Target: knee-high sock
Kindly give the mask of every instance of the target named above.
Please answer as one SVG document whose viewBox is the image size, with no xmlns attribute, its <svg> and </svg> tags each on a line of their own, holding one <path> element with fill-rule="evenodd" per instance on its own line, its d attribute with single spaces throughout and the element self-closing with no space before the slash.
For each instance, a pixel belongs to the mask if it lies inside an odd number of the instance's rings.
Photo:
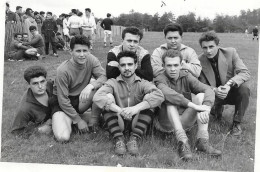
<svg viewBox="0 0 260 172">
<path fill-rule="evenodd" d="M 123 136 L 123 134 L 119 126 L 118 122 L 118 118 L 116 113 L 113 113 L 109 112 L 104 114 L 104 118 L 108 126 L 109 130 L 112 135 L 114 139 L 119 137 Z"/>
<path fill-rule="evenodd" d="M 138 116 L 137 122 L 136 123 L 132 125 L 132 130 L 133 136 L 140 138 L 141 138 L 144 133 L 146 132 L 147 128 L 147 126 L 151 123 L 152 117 L 153 112 L 149 110 L 144 110 L 146 111 L 141 111 L 139 115 Z M 132 122 L 134 122 L 133 120 Z"/>
</svg>

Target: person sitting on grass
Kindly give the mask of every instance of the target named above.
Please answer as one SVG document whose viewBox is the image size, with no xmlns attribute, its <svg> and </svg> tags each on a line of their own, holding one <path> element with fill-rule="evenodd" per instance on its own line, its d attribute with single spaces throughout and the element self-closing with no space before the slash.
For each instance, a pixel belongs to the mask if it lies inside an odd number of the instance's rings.
<svg viewBox="0 0 260 172">
<path fill-rule="evenodd" d="M 115 142 L 115 154 L 122 155 L 126 153 L 125 139 L 124 136 L 123 131 L 127 129 L 126 120 L 130 120 L 131 126 L 132 131 L 131 132 L 129 141 L 127 143 L 127 148 L 130 154 L 134 155 L 138 154 L 138 149 L 137 140 L 142 138 L 146 131 L 148 126 L 152 120 L 153 114 L 152 108 L 159 106 L 163 101 L 164 97 L 161 91 L 154 85 L 150 82 L 146 80 L 142 79 L 135 74 L 137 67 L 137 63 L 138 59 L 135 52 L 127 51 L 122 51 L 117 55 L 118 63 L 119 63 L 118 67 L 120 71 L 120 75 L 115 79 L 114 78 L 110 79 L 98 90 L 94 96 L 93 100 L 99 108 L 104 109 L 103 115 L 106 122 Z"/>
<path fill-rule="evenodd" d="M 42 54 L 43 56 L 44 48 L 44 42 L 42 37 L 38 32 L 35 26 L 30 26 L 29 29 L 30 31 L 33 36 L 32 35 L 32 40 L 28 42 L 23 42 L 23 45 L 29 46 L 28 45 L 32 47 L 32 48 L 27 49 L 25 52 L 26 55 L 28 59 L 34 59 L 39 60 L 37 59 L 41 60 L 43 58 Z"/>
<path fill-rule="evenodd" d="M 72 125 L 73 123 L 81 134 L 89 130 L 88 125 L 92 131 L 94 131 L 98 122 L 102 110 L 95 105 L 92 100 L 95 93 L 102 85 L 107 79 L 105 75 L 105 72 L 101 65 L 99 60 L 94 56 L 90 52 L 90 42 L 86 36 L 77 35 L 72 38 L 70 44 L 72 58 L 68 60 L 64 61 L 57 69 L 57 74 L 55 79 L 54 90 L 55 97 L 54 100 L 55 104 L 55 108 L 54 113 L 52 117 L 52 122 L 53 132 L 56 139 L 61 142 L 65 142 L 69 141 L 72 130 Z M 85 112 L 91 107 L 91 111 L 92 109 L 89 125 L 82 119 L 86 116 L 84 112 Z M 96 81 L 90 82 L 92 77 L 94 77 Z"/>
<path fill-rule="evenodd" d="M 14 38 L 15 39 L 11 42 L 10 51 L 8 53 L 8 61 L 23 61 L 24 55 L 26 50 L 30 48 L 29 47 L 22 44 L 22 34 L 20 33 L 15 33 Z"/>
<path fill-rule="evenodd" d="M 207 85 L 202 83 L 196 78 L 192 74 L 185 70 L 181 70 L 182 66 L 181 64 L 182 58 L 180 51 L 171 49 L 165 52 L 162 57 L 163 65 L 165 72 L 156 77 L 155 82 L 157 86 L 163 93 L 165 97 L 165 101 L 162 105 L 158 115 L 155 121 L 155 126 L 159 131 L 166 132 L 175 132 L 175 135 L 178 142 L 178 152 L 181 159 L 188 160 L 192 158 L 192 155 L 185 130 L 193 126 L 197 121 L 198 127 L 196 146 L 197 151 L 204 152 L 211 155 L 221 155 L 221 151 L 214 148 L 209 144 L 209 135 L 208 131 L 209 117 L 210 110 L 214 103 L 215 95 L 213 90 Z"/>
<path fill-rule="evenodd" d="M 64 41 L 60 32 L 57 32 L 55 39 L 56 44 L 56 48 L 59 49 L 64 49 L 65 43 L 65 41 Z"/>
<path fill-rule="evenodd" d="M 12 125 L 11 131 L 13 134 L 20 135 L 24 133 L 27 126 L 29 122 L 33 122 L 37 124 L 44 124 L 37 128 L 39 132 L 49 134 L 51 131 L 51 116 L 52 106 L 51 101 L 53 86 L 53 81 L 47 79 L 47 72 L 45 68 L 41 66 L 32 66 L 27 68 L 24 72 L 24 78 L 28 84 L 28 88 L 23 96 L 18 109 Z"/>
</svg>

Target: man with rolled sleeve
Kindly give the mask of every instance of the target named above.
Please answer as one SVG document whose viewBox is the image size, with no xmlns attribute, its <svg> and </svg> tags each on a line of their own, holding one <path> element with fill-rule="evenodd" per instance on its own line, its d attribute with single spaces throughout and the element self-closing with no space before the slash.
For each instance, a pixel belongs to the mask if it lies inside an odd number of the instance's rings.
<svg viewBox="0 0 260 172">
<path fill-rule="evenodd" d="M 250 73 L 245 65 L 234 48 L 225 48 L 219 47 L 219 39 L 216 33 L 212 31 L 202 34 L 199 40 L 203 53 L 199 57 L 202 67 L 202 71 L 200 77 L 200 81 L 210 86 L 214 90 L 216 95 L 216 99 L 214 109 L 212 113 L 217 119 L 221 119 L 223 109 L 223 105 L 228 104 L 235 105 L 235 111 L 233 119 L 233 124 L 231 128 L 231 134 L 235 136 L 241 135 L 242 131 L 240 124 L 241 124 L 244 115 L 249 103 L 250 91 L 247 80 L 248 81 L 250 77 Z"/>
<path fill-rule="evenodd" d="M 94 96 L 93 100 L 99 108 L 105 109 L 103 115 L 105 120 L 108 126 L 109 130 L 113 137 L 115 141 L 115 154 L 122 155 L 126 153 L 126 145 L 128 150 L 130 154 L 134 155 L 138 154 L 138 149 L 137 140 L 141 138 L 146 133 L 147 127 L 150 123 L 152 119 L 153 113 L 151 109 L 156 107 L 160 105 L 163 101 L 164 97 L 161 91 L 154 85 L 150 82 L 146 80 L 142 79 L 135 74 L 135 71 L 137 67 L 137 56 L 134 52 L 128 51 L 123 51 L 118 54 L 117 57 L 119 65 L 120 74 L 115 80 L 114 78 L 110 79 L 98 90 Z M 125 124 L 125 120 L 131 120 L 131 131 L 130 138 L 125 146 L 125 140 L 123 132 L 126 129 Z"/>
</svg>

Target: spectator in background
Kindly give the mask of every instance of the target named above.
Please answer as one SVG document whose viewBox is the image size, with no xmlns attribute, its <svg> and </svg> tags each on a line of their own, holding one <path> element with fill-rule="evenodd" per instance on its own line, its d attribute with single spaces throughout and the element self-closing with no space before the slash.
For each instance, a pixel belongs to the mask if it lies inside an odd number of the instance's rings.
<svg viewBox="0 0 260 172">
<path fill-rule="evenodd" d="M 107 37 L 109 38 L 110 42 L 110 46 L 112 47 L 113 42 L 112 38 L 111 25 L 113 25 L 113 22 L 110 17 L 111 17 L 111 14 L 109 13 L 107 13 L 107 18 L 106 18 L 102 21 L 100 25 L 104 30 L 104 45 L 106 48 L 106 41 Z"/>
<path fill-rule="evenodd" d="M 65 43 L 60 32 L 57 32 L 55 39 L 56 43 L 56 48 L 59 49 L 64 49 Z"/>
<path fill-rule="evenodd" d="M 22 41 L 25 42 L 29 42 L 29 40 L 28 33 L 22 33 Z"/>
<path fill-rule="evenodd" d="M 42 23 L 45 19 L 45 12 L 44 11 L 40 11 L 40 16 L 42 20 Z"/>
<path fill-rule="evenodd" d="M 59 17 L 56 21 L 58 29 L 58 32 L 61 33 L 63 32 L 63 23 L 64 15 L 59 15 Z"/>
<path fill-rule="evenodd" d="M 252 32 L 253 34 L 253 41 L 254 39 L 255 38 L 258 40 L 259 39 L 258 34 L 258 27 L 256 25 Z"/>
<path fill-rule="evenodd" d="M 80 30 L 82 21 L 80 17 L 78 16 L 77 15 L 77 11 L 76 9 L 72 9 L 71 12 L 72 12 L 72 16 L 70 17 L 69 17 L 68 21 L 67 26 L 69 29 L 69 35 L 71 36 L 80 35 Z"/>
<path fill-rule="evenodd" d="M 45 40 L 44 38 L 45 44 L 45 52 L 47 56 L 49 53 L 49 43 L 51 43 L 53 51 L 53 55 L 56 57 L 58 57 L 58 55 L 56 49 L 55 35 L 58 30 L 57 24 L 55 20 L 53 19 L 52 14 L 51 12 L 47 12 L 46 18 L 47 19 L 43 21 L 42 28 L 42 35 L 43 33 Z"/>
<path fill-rule="evenodd" d="M 9 3 L 6 3 L 6 22 L 13 22 L 11 23 L 17 22 L 16 18 L 16 14 L 10 10 L 10 8 Z"/>
<path fill-rule="evenodd" d="M 56 21 L 57 20 L 57 16 L 55 15 L 53 15 L 52 18 Z"/>
<path fill-rule="evenodd" d="M 96 35 L 96 24 L 95 19 L 91 14 L 91 10 L 90 8 L 86 8 L 85 11 L 85 16 L 83 17 L 82 24 L 82 28 L 83 32 L 82 34 L 87 37 L 90 41 L 91 45 L 90 46 L 91 51 L 93 48 L 92 32 L 93 29 Z"/>
<path fill-rule="evenodd" d="M 70 49 L 69 46 L 70 37 L 69 32 L 68 24 L 68 20 L 70 16 L 71 15 L 65 14 L 64 17 L 65 17 L 63 21 L 63 31 L 65 42 L 65 50 L 69 50 Z"/>
<path fill-rule="evenodd" d="M 23 16 L 22 7 L 21 6 L 17 6 L 16 9 L 16 13 L 15 11 L 16 17 L 16 21 L 19 22 L 23 22 L 23 19 L 22 14 Z"/>
<path fill-rule="evenodd" d="M 78 18 L 79 16 L 82 21 L 83 24 L 83 13 L 82 12 L 78 12 L 78 14 L 77 12 Z M 83 31 L 82 30 L 82 26 L 80 29 L 80 34 L 81 36 Z"/>
<path fill-rule="evenodd" d="M 45 57 L 42 56 L 44 51 L 44 42 L 42 37 L 38 32 L 36 26 L 30 26 L 29 30 L 33 36 L 31 40 L 32 41 L 27 42 L 23 42 L 23 45 L 30 46 L 32 47 L 30 48 L 25 51 L 26 57 L 27 59 L 31 59 L 40 60 Z"/>
<path fill-rule="evenodd" d="M 33 10 L 31 8 L 27 8 L 25 13 L 26 19 L 25 18 L 24 24 L 25 32 L 27 32 L 29 36 L 29 41 L 31 40 L 32 36 L 32 35 L 29 29 L 30 26 L 35 26 L 37 31 L 38 29 L 37 24 L 34 18 Z"/>
<path fill-rule="evenodd" d="M 36 11 L 34 13 L 34 18 L 37 24 L 37 25 L 41 25 L 43 21 L 42 22 L 42 18 L 41 18 L 39 13 Z M 41 33 L 41 27 L 38 27 L 38 32 Z"/>
</svg>

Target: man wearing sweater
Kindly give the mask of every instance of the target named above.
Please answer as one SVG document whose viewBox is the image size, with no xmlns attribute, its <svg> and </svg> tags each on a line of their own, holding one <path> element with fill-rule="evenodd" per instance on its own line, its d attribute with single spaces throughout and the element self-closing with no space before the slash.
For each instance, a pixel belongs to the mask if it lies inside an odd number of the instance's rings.
<svg viewBox="0 0 260 172">
<path fill-rule="evenodd" d="M 128 27 L 123 30 L 122 35 L 122 44 L 118 46 L 116 46 L 112 49 L 109 52 L 107 56 L 107 62 L 106 71 L 107 77 L 108 79 L 117 77 L 120 75 L 119 64 L 117 60 L 117 56 L 120 52 L 125 51 L 130 51 L 135 52 L 138 58 L 137 61 L 137 68 L 135 72 L 137 76 L 138 76 L 143 79 L 150 81 L 154 80 L 153 79 L 153 73 L 150 59 L 150 55 L 149 52 L 139 45 L 140 42 L 143 36 L 143 34 L 138 28 L 134 27 Z"/>
<path fill-rule="evenodd" d="M 139 152 L 137 143 L 140 138 L 146 133 L 147 127 L 150 123 L 152 119 L 153 115 L 151 109 L 156 107 L 160 105 L 163 101 L 164 97 L 161 91 L 154 85 L 152 83 L 137 76 L 135 73 L 137 66 L 138 59 L 136 53 L 129 51 L 123 51 L 118 54 L 117 57 L 119 65 L 120 75 L 116 79 L 114 78 L 110 79 L 98 90 L 93 99 L 97 106 L 105 110 L 104 114 L 104 118 L 108 126 L 109 130 L 113 137 L 115 141 L 115 154 L 122 155 L 126 153 L 126 145 L 130 154 L 136 155 Z M 125 146 L 125 139 L 123 131 L 127 129 L 126 120 L 131 122 L 131 130 L 130 139 Z M 110 94 L 114 95 L 111 98 Z"/>
<path fill-rule="evenodd" d="M 198 79 L 196 78 L 186 70 L 181 70 L 182 66 L 181 62 L 182 58 L 181 53 L 177 50 L 170 50 L 166 51 L 162 57 L 163 65 L 165 72 L 159 75 L 155 80 L 156 85 L 163 93 L 165 97 L 165 101 L 162 105 L 158 116 L 155 120 L 155 125 L 157 129 L 163 132 L 175 132 L 175 135 L 178 142 L 178 153 L 182 159 L 187 160 L 192 158 L 190 147 L 188 143 L 188 139 L 185 130 L 193 126 L 197 121 L 198 127 L 196 146 L 197 150 L 204 152 L 211 155 L 220 155 L 222 152 L 214 148 L 209 144 L 209 138 L 208 127 L 210 110 L 214 103 L 215 94 L 213 90 L 208 86 L 198 81 Z"/>
<path fill-rule="evenodd" d="M 71 124 L 75 124 L 80 132 L 84 132 L 88 130 L 88 126 L 86 122 L 82 119 L 82 114 L 91 107 L 92 111 L 91 118 L 89 126 L 94 127 L 98 122 L 99 115 L 101 114 L 101 109 L 98 109 L 92 101 L 93 96 L 97 89 L 99 89 L 106 80 L 105 72 L 100 63 L 98 59 L 90 53 L 90 43 L 88 39 L 84 36 L 77 35 L 71 39 L 70 45 L 72 58 L 63 62 L 57 69 L 57 75 L 55 79 L 54 92 L 56 96 L 56 111 L 53 115 L 53 132 L 55 136 L 58 141 L 68 141 L 70 137 L 72 129 Z M 90 83 L 91 77 L 94 77 L 96 80 Z"/>
<path fill-rule="evenodd" d="M 100 25 L 104 30 L 104 47 L 106 47 L 106 40 L 108 36 L 109 38 L 111 48 L 113 46 L 112 43 L 113 45 L 112 34 L 111 27 L 113 24 L 113 22 L 111 18 L 110 19 L 111 15 L 110 13 L 107 13 L 107 18 L 106 18 L 102 21 Z"/>
</svg>

